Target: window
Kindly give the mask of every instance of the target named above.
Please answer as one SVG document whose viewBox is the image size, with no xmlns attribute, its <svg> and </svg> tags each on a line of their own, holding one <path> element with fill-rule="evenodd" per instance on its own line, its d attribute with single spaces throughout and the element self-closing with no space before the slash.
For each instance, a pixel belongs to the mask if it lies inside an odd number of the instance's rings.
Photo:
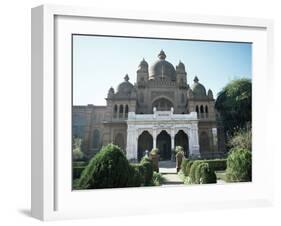
<svg viewBox="0 0 281 226">
<path fill-rule="evenodd" d="M 125 110 L 125 118 L 129 118 L 128 117 L 129 108 L 128 105 L 126 105 Z"/>
<path fill-rule="evenodd" d="M 123 111 L 124 113 L 123 105 L 120 105 L 119 108 L 119 118 L 123 118 Z"/>
<path fill-rule="evenodd" d="M 113 117 L 116 118 L 117 118 L 117 116 L 118 108 L 116 104 L 114 107 Z"/>
</svg>

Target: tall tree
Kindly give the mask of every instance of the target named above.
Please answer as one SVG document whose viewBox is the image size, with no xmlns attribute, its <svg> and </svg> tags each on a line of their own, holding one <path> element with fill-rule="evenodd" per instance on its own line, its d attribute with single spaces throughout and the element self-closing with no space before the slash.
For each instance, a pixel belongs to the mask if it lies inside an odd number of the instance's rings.
<svg viewBox="0 0 281 226">
<path fill-rule="evenodd" d="M 232 135 L 234 131 L 238 129 L 245 128 L 252 120 L 252 83 L 250 79 L 238 79 L 230 82 L 220 91 L 216 100 L 215 107 L 219 111 L 225 130 L 228 135 Z"/>
</svg>

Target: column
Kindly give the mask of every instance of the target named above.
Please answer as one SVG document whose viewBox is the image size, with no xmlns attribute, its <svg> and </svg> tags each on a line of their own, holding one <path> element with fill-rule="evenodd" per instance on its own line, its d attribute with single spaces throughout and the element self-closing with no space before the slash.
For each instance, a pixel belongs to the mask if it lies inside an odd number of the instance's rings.
<svg viewBox="0 0 281 226">
<path fill-rule="evenodd" d="M 153 149 L 157 148 L 156 147 L 157 134 L 156 129 L 153 129 Z"/>
<path fill-rule="evenodd" d="M 137 136 L 136 129 L 134 125 L 129 125 L 128 123 L 127 136 L 127 145 L 126 149 L 127 157 L 128 160 L 137 160 Z"/>
<path fill-rule="evenodd" d="M 192 124 L 190 133 L 191 137 L 190 142 L 189 148 L 190 146 L 190 154 L 192 158 L 196 158 L 200 157 L 199 144 L 198 128 L 198 124 L 196 123 L 197 124 Z"/>
<path fill-rule="evenodd" d="M 212 132 L 213 142 L 213 148 L 214 152 L 217 152 L 218 150 L 218 144 L 217 140 L 218 142 L 217 137 L 217 128 L 212 128 Z"/>
</svg>

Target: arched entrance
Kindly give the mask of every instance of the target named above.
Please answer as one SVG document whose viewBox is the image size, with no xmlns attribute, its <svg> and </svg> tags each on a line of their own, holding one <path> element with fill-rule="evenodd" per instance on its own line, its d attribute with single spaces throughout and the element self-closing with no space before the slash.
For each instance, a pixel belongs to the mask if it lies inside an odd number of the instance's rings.
<svg viewBox="0 0 281 226">
<path fill-rule="evenodd" d="M 175 137 L 175 147 L 177 146 L 181 146 L 184 150 L 184 152 L 187 158 L 189 155 L 189 142 L 187 134 L 182 130 L 181 130 L 179 131 L 178 132 Z"/>
<path fill-rule="evenodd" d="M 171 138 L 169 134 L 164 130 L 157 136 L 156 145 L 159 151 L 160 156 L 160 160 L 170 160 L 171 158 Z"/>
<path fill-rule="evenodd" d="M 145 152 L 146 150 L 151 151 L 153 147 L 153 138 L 149 132 L 145 131 L 138 137 L 138 161 L 142 160 L 141 159 L 145 154 Z"/>
</svg>

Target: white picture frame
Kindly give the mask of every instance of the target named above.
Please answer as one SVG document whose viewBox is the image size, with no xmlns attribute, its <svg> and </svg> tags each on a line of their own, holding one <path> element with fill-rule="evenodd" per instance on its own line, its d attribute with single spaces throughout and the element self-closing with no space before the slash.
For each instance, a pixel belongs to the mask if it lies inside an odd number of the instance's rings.
<svg viewBox="0 0 281 226">
<path fill-rule="evenodd" d="M 263 134 L 267 132 L 268 103 L 267 98 L 272 92 L 269 82 L 273 80 L 272 66 L 273 58 L 273 24 L 271 20 L 249 18 L 172 14 L 162 14 L 150 12 L 141 12 L 108 10 L 52 5 L 44 5 L 32 9 L 32 187 L 31 213 L 33 217 L 43 220 L 49 220 L 139 214 L 166 212 L 175 212 L 200 209 L 244 207 L 271 205 L 273 201 L 273 179 L 270 175 L 273 168 L 273 151 L 267 148 L 268 138 Z M 155 36 L 152 28 L 159 27 L 159 37 L 177 37 L 206 40 L 245 41 L 253 42 L 253 181 L 249 183 L 230 184 L 214 186 L 210 185 L 163 188 L 137 188 L 111 189 L 84 191 L 74 191 L 70 190 L 71 171 L 69 154 L 71 150 L 68 142 L 61 137 L 61 132 L 69 133 L 71 129 L 71 121 L 67 121 L 71 108 L 60 103 L 64 102 L 69 103 L 69 92 L 71 88 L 69 61 L 69 42 L 64 38 L 77 31 L 90 33 L 94 31 L 103 34 L 137 36 L 141 34 L 136 30 L 129 27 L 142 26 L 145 30 L 145 36 Z M 182 33 L 177 30 L 178 26 L 191 29 L 193 33 L 188 33 L 188 29 Z M 60 48 L 64 49 L 64 57 L 60 59 Z M 62 120 L 62 114 L 66 120 Z"/>
</svg>

